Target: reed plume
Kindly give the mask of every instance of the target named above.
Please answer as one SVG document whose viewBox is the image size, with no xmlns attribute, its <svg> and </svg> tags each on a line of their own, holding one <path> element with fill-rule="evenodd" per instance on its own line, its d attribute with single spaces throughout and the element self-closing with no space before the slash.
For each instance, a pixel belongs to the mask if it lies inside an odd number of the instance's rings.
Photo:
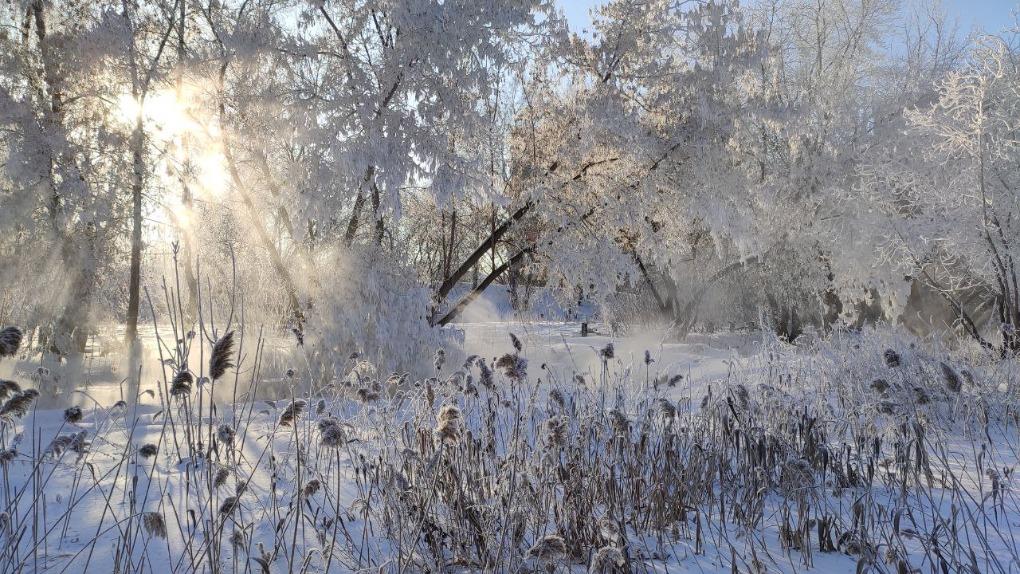
<svg viewBox="0 0 1020 574">
<path fill-rule="evenodd" d="M 302 399 L 297 399 L 288 405 L 281 414 L 279 420 L 279 426 L 291 426 L 302 413 L 304 410 L 307 403 Z"/>
<path fill-rule="evenodd" d="M 228 332 L 215 343 L 210 360 L 209 367 L 210 379 L 215 380 L 220 379 L 226 372 L 229 369 L 235 366 L 232 362 L 232 357 L 234 341 L 233 339 L 234 331 Z"/>
<path fill-rule="evenodd" d="M 38 391 L 34 389 L 27 389 L 17 393 L 5 402 L 0 409 L 0 421 L 11 424 L 17 419 L 25 416 L 33 403 L 39 395 Z"/>
<path fill-rule="evenodd" d="M 22 331 L 18 327 L 9 326 L 0 331 L 0 358 L 14 356 L 19 350 L 23 337 Z"/>
<path fill-rule="evenodd" d="M 144 528 L 149 535 L 164 539 L 167 537 L 167 532 L 165 523 L 162 515 L 157 512 L 147 512 L 143 514 L 143 524 Z"/>
</svg>

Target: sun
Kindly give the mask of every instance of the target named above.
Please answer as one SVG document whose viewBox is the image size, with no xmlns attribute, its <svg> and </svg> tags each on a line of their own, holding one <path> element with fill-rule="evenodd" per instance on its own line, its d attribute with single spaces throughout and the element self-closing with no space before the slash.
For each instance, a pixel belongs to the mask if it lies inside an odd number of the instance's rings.
<svg viewBox="0 0 1020 574">
<path fill-rule="evenodd" d="M 112 111 L 117 121 L 130 131 L 141 120 L 147 143 L 162 151 L 155 155 L 163 168 L 155 166 L 149 172 L 149 177 L 157 178 L 154 184 L 169 191 L 182 184 L 188 187 L 195 201 L 220 201 L 230 186 L 230 177 L 224 153 L 222 135 L 216 121 L 207 117 L 198 103 L 200 95 L 195 86 L 185 86 L 181 89 L 163 89 L 150 91 L 144 98 L 137 98 L 129 93 L 122 94 L 117 100 Z M 164 197 L 162 215 L 156 217 L 180 230 L 190 230 L 194 222 L 192 207 L 183 203 L 176 192 L 169 192 Z"/>
<path fill-rule="evenodd" d="M 122 94 L 118 99 L 116 107 L 116 114 L 121 121 L 132 126 L 140 115 L 147 130 L 168 138 L 204 131 L 204 127 L 195 120 L 187 103 L 193 99 L 190 90 L 182 90 L 179 95 L 176 90 L 166 89 L 151 92 L 142 98 L 137 98 L 129 93 Z"/>
</svg>

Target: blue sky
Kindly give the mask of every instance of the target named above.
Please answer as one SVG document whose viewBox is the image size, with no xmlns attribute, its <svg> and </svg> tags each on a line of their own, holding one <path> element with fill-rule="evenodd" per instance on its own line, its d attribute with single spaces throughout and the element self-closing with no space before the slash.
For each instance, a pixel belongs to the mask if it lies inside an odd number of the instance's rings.
<svg viewBox="0 0 1020 574">
<path fill-rule="evenodd" d="M 987 32 L 997 32 L 1014 21 L 1012 14 L 1014 10 L 1020 9 L 1020 0 L 942 0 L 943 5 L 950 16 L 958 20 L 962 32 L 968 32 L 974 27 Z M 578 31 L 590 24 L 589 8 L 603 3 L 599 0 L 556 0 L 567 16 L 573 30 Z"/>
</svg>

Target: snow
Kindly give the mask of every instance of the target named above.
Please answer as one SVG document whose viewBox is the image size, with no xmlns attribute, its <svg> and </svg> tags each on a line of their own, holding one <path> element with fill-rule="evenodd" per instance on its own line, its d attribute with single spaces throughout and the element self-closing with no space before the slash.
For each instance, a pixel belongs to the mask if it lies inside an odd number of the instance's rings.
<svg viewBox="0 0 1020 574">
<path fill-rule="evenodd" d="M 263 558 L 272 572 L 303 568 L 344 572 L 368 566 L 394 572 L 398 543 L 384 535 L 390 527 L 364 513 L 395 493 L 371 492 L 393 482 L 370 480 L 362 457 L 393 457 L 407 440 L 404 425 L 429 424 L 433 409 L 420 403 L 425 388 L 385 389 L 383 399 L 361 403 L 341 388 L 312 395 L 292 427 L 279 424 L 291 397 L 218 405 L 214 417 L 199 417 L 184 425 L 185 410 L 178 404 L 167 411 L 161 392 L 141 393 L 138 407 L 86 402 L 83 419 L 68 422 L 62 410 L 38 408 L 2 432 L 7 446 L 16 445 L 17 455 L 3 466 L 4 496 L 18 512 L 6 522 L 21 527 L 3 533 L 7 553 L 2 570 L 50 572 L 113 571 L 117 566 L 140 570 L 185 571 L 208 569 L 213 560 L 223 569 L 258 569 Z M 884 338 L 847 335 L 842 343 L 820 343 L 808 352 L 780 346 L 756 333 L 730 333 L 693 337 L 685 343 L 670 342 L 653 330 L 623 340 L 598 333 L 582 338 L 578 323 L 506 322 L 462 324 L 464 349 L 451 348 L 434 390 L 442 403 L 461 405 L 466 429 L 483 430 L 485 389 L 477 400 L 440 382 L 470 353 L 492 358 L 512 350 L 508 332 L 519 338 L 532 384 L 496 376 L 504 400 L 549 409 L 533 399 L 538 389 L 566 389 L 571 401 L 613 401 L 632 418 L 650 402 L 664 398 L 680 407 L 680 419 L 696 425 L 700 411 L 723 408 L 744 383 L 752 395 L 748 413 L 759 413 L 765 433 L 782 419 L 769 421 L 769 403 L 785 416 L 782 401 L 808 406 L 827 403 L 834 420 L 854 428 L 855 417 L 871 416 L 870 424 L 889 440 L 898 423 L 852 403 L 831 396 L 835 388 L 800 376 L 829 374 L 827 364 L 847 359 L 838 349 L 880 354 Z M 848 520 L 858 504 L 875 505 L 877 516 L 901 516 L 896 546 L 910 552 L 912 567 L 932 568 L 932 550 L 924 535 L 945 537 L 946 520 L 989 520 L 994 507 L 994 522 L 956 526 L 973 537 L 981 570 L 1012 571 L 1017 567 L 1013 527 L 1019 525 L 1020 511 L 1008 486 L 1017 458 L 1014 425 L 991 421 L 982 429 L 969 428 L 969 420 L 938 419 L 941 413 L 972 413 L 959 401 L 938 403 L 926 411 L 932 433 L 944 434 L 945 441 L 932 440 L 931 457 L 947 459 L 943 467 L 955 475 L 937 477 L 936 483 L 956 485 L 913 489 L 905 495 L 876 481 L 875 487 L 849 486 L 833 491 L 810 484 L 807 504 Z M 775 492 L 765 495 L 762 521 L 752 530 L 709 517 L 702 542 L 694 542 L 692 521 L 681 536 L 629 538 L 628 548 L 631 561 L 655 572 L 731 572 L 734 556 L 739 570 L 749 569 L 756 558 L 768 572 L 857 572 L 861 557 L 843 547 L 829 552 L 784 549 L 780 525 L 792 499 Z M 338 418 L 350 442 L 338 449 L 324 448 L 315 424 L 328 414 Z M 81 452 L 52 450 L 53 437 L 83 432 L 90 444 Z M 146 512 L 158 512 L 166 522 L 167 539 L 151 535 L 142 523 Z M 992 501 L 990 477 L 973 471 L 985 467 L 1003 470 L 1003 488 Z M 753 380 L 788 381 L 770 397 L 751 386 Z M 913 369 L 927 369 L 921 350 L 903 351 L 903 361 Z M 213 436 L 221 423 L 236 431 L 235 448 Z M 202 448 L 189 457 L 185 432 L 202 433 Z M 238 506 L 226 514 L 219 509 L 241 489 Z M 231 469 L 224 485 L 211 488 L 219 469 Z M 142 456 L 142 445 L 159 445 L 156 456 Z M 239 547 L 228 542 L 235 530 L 245 534 Z M 767 372 L 780 369 L 793 376 L 768 379 Z M 683 374 L 681 383 L 667 388 L 664 379 Z M 585 565 L 563 561 L 559 567 L 583 571 Z M 326 521 L 339 507 L 343 525 Z M 320 484 L 306 496 L 300 492 L 315 478 Z M 323 536 L 338 540 L 331 557 Z M 292 393 L 303 393 L 298 373 Z M 733 476 L 735 492 L 747 478 Z M 575 374 L 587 379 L 578 392 Z M 723 482 L 716 487 L 720 495 L 730 488 Z M 602 362 L 611 342 L 613 358 Z M 542 442 L 539 426 L 532 440 Z M 830 433 L 841 425 L 826 423 Z"/>
</svg>

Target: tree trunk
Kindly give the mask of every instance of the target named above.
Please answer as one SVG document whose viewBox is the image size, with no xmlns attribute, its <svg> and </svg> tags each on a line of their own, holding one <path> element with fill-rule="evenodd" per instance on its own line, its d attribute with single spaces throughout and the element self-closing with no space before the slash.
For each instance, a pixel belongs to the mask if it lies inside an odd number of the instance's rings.
<svg viewBox="0 0 1020 574">
<path fill-rule="evenodd" d="M 444 326 L 451 322 L 459 316 L 467 306 L 483 293 L 485 289 L 508 269 L 513 265 L 517 264 L 522 258 L 534 251 L 534 247 L 529 247 L 522 250 L 501 265 L 490 272 L 482 282 L 459 300 L 452 309 L 435 323 L 441 326 Z"/>
<path fill-rule="evenodd" d="M 140 301 L 140 273 L 142 242 L 142 206 L 145 171 L 143 150 L 144 144 L 144 135 L 141 111 L 139 111 L 131 141 L 133 169 L 131 190 L 132 196 L 132 223 L 128 301 L 125 338 L 129 346 L 135 342 L 137 335 L 137 329 Z"/>
<path fill-rule="evenodd" d="M 369 182 L 374 175 L 375 171 L 375 166 L 369 166 L 366 170 L 362 183 L 358 190 L 350 219 L 349 219 L 344 241 L 347 247 L 352 246 L 360 224 L 360 217 L 365 201 L 364 192 L 364 185 Z"/>
<path fill-rule="evenodd" d="M 461 278 L 489 251 L 494 250 L 497 243 L 512 228 L 513 224 L 520 220 L 531 210 L 534 205 L 533 201 L 528 201 L 511 215 L 503 224 L 493 230 L 485 241 L 454 271 L 444 281 L 437 292 L 436 296 L 437 304 L 442 302 Z"/>
<path fill-rule="evenodd" d="M 380 212 L 380 191 L 376 183 L 372 181 L 372 200 L 373 216 L 375 220 L 375 240 L 377 245 L 381 245 L 383 240 L 385 230 L 383 218 Z"/>
</svg>

